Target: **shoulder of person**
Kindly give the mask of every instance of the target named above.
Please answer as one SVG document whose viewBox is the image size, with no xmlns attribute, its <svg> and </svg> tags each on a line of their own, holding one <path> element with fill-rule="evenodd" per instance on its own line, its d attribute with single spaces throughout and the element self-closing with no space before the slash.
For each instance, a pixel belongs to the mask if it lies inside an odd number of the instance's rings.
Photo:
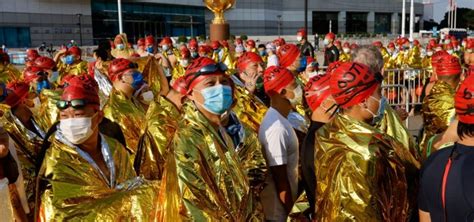
<svg viewBox="0 0 474 222">
<path fill-rule="evenodd" d="M 423 173 L 427 170 L 429 170 L 432 165 L 440 161 L 447 161 L 447 159 L 451 153 L 454 147 L 455 146 L 450 146 L 445 148 L 444 148 L 437 151 L 431 154 L 425 162 L 424 162 L 420 171 L 420 175 L 423 176 Z M 444 164 L 446 163 L 441 163 Z"/>
</svg>

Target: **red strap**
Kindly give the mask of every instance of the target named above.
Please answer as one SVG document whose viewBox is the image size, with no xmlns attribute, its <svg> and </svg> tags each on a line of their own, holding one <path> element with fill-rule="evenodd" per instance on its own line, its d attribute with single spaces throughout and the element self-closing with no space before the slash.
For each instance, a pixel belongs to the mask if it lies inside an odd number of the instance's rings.
<svg viewBox="0 0 474 222">
<path fill-rule="evenodd" d="M 446 191 L 447 181 L 449 174 L 450 169 L 452 164 L 451 158 L 449 158 L 447 163 L 445 169 L 442 182 L 442 202 L 443 208 L 445 212 L 445 216 L 446 214 Z"/>
</svg>

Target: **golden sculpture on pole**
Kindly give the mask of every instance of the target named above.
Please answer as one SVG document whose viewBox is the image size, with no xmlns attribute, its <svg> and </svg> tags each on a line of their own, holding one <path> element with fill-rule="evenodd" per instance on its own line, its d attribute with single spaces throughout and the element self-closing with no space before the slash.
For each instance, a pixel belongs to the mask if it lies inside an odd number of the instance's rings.
<svg viewBox="0 0 474 222">
<path fill-rule="evenodd" d="M 204 3 L 208 9 L 214 13 L 214 18 L 210 26 L 210 37 L 212 41 L 219 40 L 227 40 L 229 37 L 229 25 L 226 21 L 224 16 L 224 12 L 230 8 L 235 4 L 235 0 L 203 0 Z"/>
</svg>

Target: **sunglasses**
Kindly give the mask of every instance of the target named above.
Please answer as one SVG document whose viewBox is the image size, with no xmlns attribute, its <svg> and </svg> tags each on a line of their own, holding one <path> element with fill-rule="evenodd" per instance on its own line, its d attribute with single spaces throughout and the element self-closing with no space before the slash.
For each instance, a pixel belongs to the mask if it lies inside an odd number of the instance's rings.
<svg viewBox="0 0 474 222">
<path fill-rule="evenodd" d="M 193 74 L 195 75 L 199 75 L 212 73 L 217 71 L 221 71 L 223 72 L 227 71 L 227 66 L 223 63 L 218 63 L 214 64 L 211 64 L 203 67 L 198 71 Z"/>
<path fill-rule="evenodd" d="M 68 109 L 66 108 L 71 107 L 74 109 L 81 109 L 85 107 L 88 104 L 86 100 L 82 99 L 76 99 L 69 101 L 61 100 L 57 101 L 56 106 L 57 104 L 58 109 L 63 110 Z"/>
<path fill-rule="evenodd" d="M 202 75 L 210 74 L 219 71 L 225 72 L 227 70 L 227 66 L 223 63 L 219 63 L 215 64 L 211 64 L 203 67 L 199 70 L 196 72 L 187 75 L 189 76 L 193 76 L 193 77 L 189 83 L 191 83 L 198 77 Z"/>
</svg>

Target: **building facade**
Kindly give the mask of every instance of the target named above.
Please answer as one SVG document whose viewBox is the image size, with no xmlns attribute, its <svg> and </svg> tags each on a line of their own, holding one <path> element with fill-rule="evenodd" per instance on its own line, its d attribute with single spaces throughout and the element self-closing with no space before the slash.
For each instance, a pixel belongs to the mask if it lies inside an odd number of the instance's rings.
<svg viewBox="0 0 474 222">
<path fill-rule="evenodd" d="M 33 47 L 38 46 L 42 43 L 57 45 L 64 44 L 73 39 L 81 45 L 91 45 L 112 37 L 119 32 L 118 23 L 117 0 L 0 0 L 0 44 L 5 44 L 9 47 Z M 193 36 L 204 35 L 208 33 L 209 24 L 213 18 L 213 13 L 206 9 L 201 0 L 122 0 L 123 27 L 128 36 L 129 40 L 134 42 L 139 38 L 149 34 L 159 37 L 166 36 Z M 390 33 L 395 34 L 400 32 L 402 0 L 308 0 L 308 34 L 318 33 L 323 34 L 331 31 L 335 33 Z M 296 30 L 304 26 L 304 0 L 236 0 L 236 5 L 225 14 L 231 29 L 231 33 L 235 35 L 285 35 L 294 34 Z M 423 5 L 421 1 L 417 0 L 415 4 L 415 31 L 420 29 L 423 19 Z M 407 2 L 407 22 L 409 18 L 409 2 Z M 408 33 L 408 21 L 406 27 Z"/>
</svg>

